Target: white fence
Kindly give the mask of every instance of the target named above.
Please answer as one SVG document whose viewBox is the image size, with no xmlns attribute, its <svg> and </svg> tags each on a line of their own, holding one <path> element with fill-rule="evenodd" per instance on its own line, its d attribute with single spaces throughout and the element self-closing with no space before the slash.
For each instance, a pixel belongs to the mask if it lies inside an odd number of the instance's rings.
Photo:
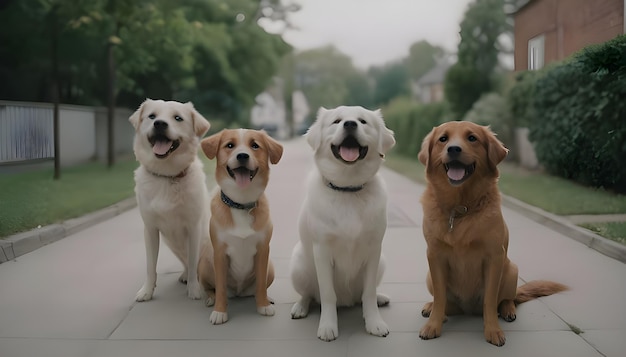
<svg viewBox="0 0 626 357">
<path fill-rule="evenodd" d="M 37 160 L 54 159 L 53 112 L 53 104 L 44 103 L 12 102 L 0 101 L 0 164 L 7 164 Z M 107 153 L 107 113 L 106 108 L 99 108 L 70 105 L 61 105 L 59 109 L 60 117 L 59 128 L 61 165 L 66 167 L 96 159 L 105 161 Z M 117 156 L 131 153 L 134 130 L 127 120 L 133 111 L 126 109 L 117 109 L 114 124 L 114 151 Z"/>
</svg>

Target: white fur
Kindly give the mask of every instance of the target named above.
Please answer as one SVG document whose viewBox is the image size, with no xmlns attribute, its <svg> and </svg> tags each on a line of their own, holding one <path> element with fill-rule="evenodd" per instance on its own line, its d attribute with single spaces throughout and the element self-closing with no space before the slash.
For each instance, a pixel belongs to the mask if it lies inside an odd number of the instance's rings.
<svg viewBox="0 0 626 357">
<path fill-rule="evenodd" d="M 379 313 L 378 304 L 387 304 L 389 299 L 382 295 L 377 296 L 376 289 L 382 278 L 384 270 L 384 260 L 381 254 L 382 241 L 386 228 L 386 193 L 383 183 L 377 174 L 383 156 L 395 143 L 392 132 L 386 128 L 379 111 L 370 111 L 360 107 L 340 107 L 332 110 L 320 109 L 317 120 L 307 132 L 307 140 L 315 152 L 316 169 L 309 178 L 307 194 L 299 219 L 300 240 L 293 250 L 291 261 L 291 276 L 294 287 L 302 297 L 291 309 L 292 318 L 301 318 L 307 316 L 310 303 L 313 299 L 321 303 L 321 313 L 317 336 L 326 342 L 338 338 L 337 306 L 350 306 L 362 302 L 367 333 L 385 337 L 390 331 Z M 364 159 L 351 164 L 347 164 L 335 158 L 330 149 L 331 144 L 339 145 L 346 135 L 342 124 L 347 121 L 358 122 L 355 136 L 362 146 L 368 146 L 368 154 Z M 363 189 L 357 192 L 340 192 L 327 187 L 329 181 L 340 187 L 363 185 Z"/>
<path fill-rule="evenodd" d="M 135 172 L 135 190 L 139 208 L 144 224 L 144 236 L 146 248 L 147 278 L 141 289 L 136 294 L 136 301 L 146 301 L 151 299 L 156 285 L 156 269 L 160 237 L 184 265 L 184 271 L 179 280 L 187 283 L 187 294 L 189 298 L 198 299 L 202 297 L 203 293 L 197 278 L 197 265 L 199 257 L 199 242 L 208 236 L 208 221 L 209 215 L 208 198 L 203 167 L 197 156 L 200 139 L 209 128 L 209 124 L 193 107 L 190 103 L 155 101 L 147 99 L 129 119 L 136 129 L 134 144 L 134 151 L 140 166 Z M 165 121 L 168 125 L 168 137 L 180 140 L 180 146 L 166 158 L 162 159 L 156 157 L 148 140 L 155 120 Z M 184 177 L 174 178 L 184 170 L 186 170 Z M 174 120 L 176 115 L 182 117 L 182 121 Z M 149 119 L 149 114 L 155 114 L 156 119 Z"/>
<path fill-rule="evenodd" d="M 234 224 L 234 228 L 223 231 L 218 234 L 219 240 L 229 245 L 226 251 L 229 258 L 229 272 L 235 279 L 240 284 L 235 291 L 230 292 L 231 296 L 249 296 L 254 295 L 254 285 L 252 285 L 250 291 L 245 291 L 242 285 L 253 271 L 254 267 L 254 257 L 257 251 L 257 246 L 265 237 L 265 231 L 255 232 L 251 227 L 252 221 L 252 217 L 248 215 L 247 210 L 231 209 Z"/>
</svg>

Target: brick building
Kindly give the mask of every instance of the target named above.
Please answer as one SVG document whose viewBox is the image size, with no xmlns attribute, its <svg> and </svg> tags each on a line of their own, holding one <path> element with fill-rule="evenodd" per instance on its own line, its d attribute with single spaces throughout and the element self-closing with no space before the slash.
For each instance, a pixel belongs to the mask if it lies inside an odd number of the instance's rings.
<svg viewBox="0 0 626 357">
<path fill-rule="evenodd" d="M 604 42 L 626 32 L 626 25 L 624 21 L 626 0 L 523 0 L 521 6 L 513 13 L 514 21 L 514 39 L 515 43 L 514 60 L 514 67 L 515 71 L 538 69 L 551 62 L 561 60 L 589 45 Z"/>
</svg>

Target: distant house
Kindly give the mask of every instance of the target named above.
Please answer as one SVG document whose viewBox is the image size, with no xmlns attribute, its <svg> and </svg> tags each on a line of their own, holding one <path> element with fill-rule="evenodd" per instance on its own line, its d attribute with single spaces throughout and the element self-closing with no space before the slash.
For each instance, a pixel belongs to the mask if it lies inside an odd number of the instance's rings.
<svg viewBox="0 0 626 357">
<path fill-rule="evenodd" d="M 514 71 L 533 70 L 539 69 L 548 63 L 561 60 L 589 45 L 604 42 L 626 32 L 626 25 L 624 21 L 626 0 L 521 0 L 517 10 L 512 14 L 514 19 L 514 39 L 515 43 L 514 56 Z"/>
<path fill-rule="evenodd" d="M 413 84 L 413 91 L 419 101 L 423 103 L 432 103 L 444 101 L 444 83 L 446 74 L 451 65 L 450 61 L 446 59 L 438 61 L 437 65 L 427 72 Z"/>
<path fill-rule="evenodd" d="M 283 96 L 283 86 L 281 80 L 275 79 L 273 83 L 263 92 L 255 98 L 256 105 L 251 110 L 250 117 L 251 125 L 256 129 L 263 129 L 271 135 L 280 139 L 285 139 L 289 137 L 289 127 L 287 121 L 285 103 Z M 304 125 L 304 121 L 309 112 L 309 107 L 305 95 L 300 91 L 294 91 L 292 94 L 292 111 L 294 128 L 297 130 Z"/>
</svg>

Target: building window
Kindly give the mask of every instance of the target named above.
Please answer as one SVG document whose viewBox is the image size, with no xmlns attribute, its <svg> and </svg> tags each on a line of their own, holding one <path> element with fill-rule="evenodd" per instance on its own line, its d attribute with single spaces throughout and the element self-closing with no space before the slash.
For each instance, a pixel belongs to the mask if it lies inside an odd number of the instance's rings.
<svg viewBox="0 0 626 357">
<path fill-rule="evenodd" d="M 528 43 L 528 70 L 536 70 L 541 69 L 544 65 L 544 35 L 540 35 L 529 40 Z"/>
</svg>

